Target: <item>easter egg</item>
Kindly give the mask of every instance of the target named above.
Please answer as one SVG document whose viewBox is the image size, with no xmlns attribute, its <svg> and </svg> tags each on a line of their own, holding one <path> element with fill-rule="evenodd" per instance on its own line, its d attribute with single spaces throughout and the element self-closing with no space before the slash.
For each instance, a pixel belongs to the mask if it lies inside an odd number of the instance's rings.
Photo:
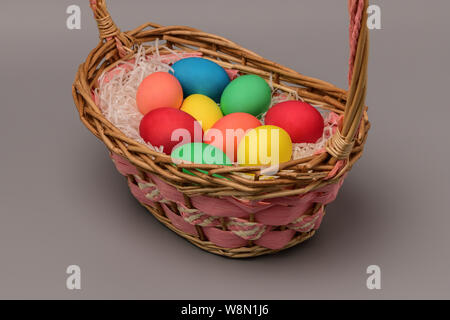
<svg viewBox="0 0 450 320">
<path fill-rule="evenodd" d="M 204 142 L 213 145 L 226 153 L 229 158 L 236 162 L 237 160 L 237 148 L 241 140 L 249 130 L 253 129 L 262 125 L 258 119 L 252 115 L 247 113 L 232 113 L 222 118 L 215 123 L 210 130 L 206 131 L 205 134 Z"/>
<path fill-rule="evenodd" d="M 191 115 L 198 121 L 201 123 L 204 132 L 205 132 L 214 125 L 217 121 L 223 117 L 223 115 L 218 105 L 210 98 L 204 95 L 198 94 L 193 94 L 186 98 L 182 104 L 181 110 Z"/>
<path fill-rule="evenodd" d="M 287 132 L 281 128 L 269 125 L 264 125 L 251 130 L 247 133 L 241 141 L 238 147 L 238 163 L 242 166 L 273 166 L 290 160 L 292 155 L 292 142 Z"/>
<path fill-rule="evenodd" d="M 174 76 L 166 72 L 156 72 L 145 78 L 139 86 L 136 95 L 136 101 L 139 111 L 144 115 L 153 110 L 166 107 L 171 108 L 179 109 L 183 99 L 183 93 L 181 85 Z"/>
<path fill-rule="evenodd" d="M 170 154 L 175 146 L 193 142 L 201 142 L 203 138 L 203 132 L 199 123 L 190 115 L 180 110 L 172 108 L 158 108 L 146 114 L 141 121 L 139 129 L 140 134 L 144 141 L 156 147 L 164 146 L 163 153 Z"/>
<path fill-rule="evenodd" d="M 271 89 L 264 79 L 255 75 L 245 75 L 237 78 L 231 82 L 225 89 L 222 95 L 220 104 L 223 114 L 227 115 L 232 113 L 241 112 L 249 113 L 257 117 L 267 111 L 271 103 Z"/>
<path fill-rule="evenodd" d="M 173 64 L 172 68 L 174 76 L 176 77 L 182 86 L 185 98 L 193 94 L 202 94 L 208 96 L 216 102 L 219 102 L 224 88 L 229 84 L 230 79 L 226 71 L 220 66 L 214 62 L 203 58 L 193 57 L 182 59 Z"/>
<path fill-rule="evenodd" d="M 219 165 L 223 165 L 230 166 L 232 165 L 231 161 L 223 151 L 211 145 L 203 143 L 188 143 L 176 148 L 172 152 L 171 156 L 174 163 L 182 163 L 180 162 L 189 163 Z M 190 170 L 183 169 L 183 172 L 193 174 Z M 207 173 L 205 170 L 197 169 L 199 172 Z M 216 175 L 212 175 L 214 176 L 223 177 Z"/>
<path fill-rule="evenodd" d="M 324 119 L 318 110 L 306 102 L 296 101 L 286 101 L 273 106 L 267 113 L 265 119 L 265 124 L 277 126 L 282 128 L 288 132 L 291 138 L 294 143 L 315 143 L 318 139 L 322 137 L 324 129 Z"/>
</svg>

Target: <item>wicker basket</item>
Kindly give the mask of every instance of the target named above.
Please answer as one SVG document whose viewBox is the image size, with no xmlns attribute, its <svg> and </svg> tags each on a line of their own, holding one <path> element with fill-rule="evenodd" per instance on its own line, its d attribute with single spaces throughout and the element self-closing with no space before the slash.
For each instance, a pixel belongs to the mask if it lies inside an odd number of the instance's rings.
<svg viewBox="0 0 450 320">
<path fill-rule="evenodd" d="M 350 88 L 348 92 L 324 81 L 305 76 L 295 71 L 268 60 L 222 37 L 184 26 L 162 26 L 152 23 L 145 24 L 133 30 L 125 32 L 120 31 L 110 17 L 104 0 L 90 0 L 100 33 L 100 42 L 79 67 L 73 87 L 73 97 L 81 119 L 87 128 L 106 145 L 119 172 L 124 175 L 134 196 L 163 224 L 198 247 L 213 253 L 234 258 L 251 257 L 271 253 L 294 246 L 312 237 L 319 227 L 325 212 L 325 206 L 334 200 L 346 174 L 361 156 L 370 125 L 367 116 L 365 102 L 368 55 L 368 29 L 364 27 L 367 16 L 368 0 L 349 0 L 351 53 L 349 78 Z M 282 164 L 276 179 L 261 179 L 263 167 L 227 167 L 211 165 L 184 164 L 175 166 L 168 155 L 158 153 L 127 137 L 106 119 L 95 103 L 92 94 L 102 73 L 133 57 L 139 45 L 145 45 L 157 39 L 172 50 L 187 52 L 195 51 L 227 68 L 237 70 L 242 74 L 252 73 L 273 81 L 273 87 L 281 92 L 296 93 L 306 101 L 323 107 L 341 116 L 339 128 L 322 152 L 314 156 Z M 198 168 L 207 171 L 193 176 L 182 172 L 183 168 Z M 253 174 L 254 179 L 244 178 L 241 173 Z M 219 174 L 228 179 L 218 178 L 213 174 Z"/>
</svg>

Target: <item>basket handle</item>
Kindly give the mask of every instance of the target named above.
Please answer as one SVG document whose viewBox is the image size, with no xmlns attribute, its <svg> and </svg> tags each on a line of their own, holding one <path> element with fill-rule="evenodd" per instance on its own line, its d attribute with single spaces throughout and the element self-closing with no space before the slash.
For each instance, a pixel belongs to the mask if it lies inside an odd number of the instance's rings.
<svg viewBox="0 0 450 320">
<path fill-rule="evenodd" d="M 362 119 L 364 113 L 367 82 L 367 74 L 369 43 L 369 32 L 366 26 L 367 16 L 368 0 L 348 0 L 348 4 L 350 17 L 350 48 L 349 71 L 349 89 L 342 126 L 331 139 L 328 140 L 326 148 L 327 152 L 333 157 L 338 160 L 348 159 L 353 149 L 355 142 L 355 137 Z M 126 33 L 121 32 L 112 19 L 107 9 L 105 0 L 90 0 L 90 5 L 94 13 L 94 17 L 98 26 L 100 39 L 105 40 L 115 39 L 118 50 L 120 56 L 124 56 L 131 51 L 134 43 L 134 39 Z"/>
<path fill-rule="evenodd" d="M 366 26 L 368 5 L 370 0 L 348 0 L 348 4 L 350 17 L 350 48 L 349 71 L 349 88 L 342 126 L 331 139 L 328 140 L 326 148 L 327 152 L 333 157 L 338 160 L 344 160 L 349 158 L 355 144 L 356 134 L 358 130 L 364 113 L 367 84 L 367 76 L 369 49 L 369 32 Z"/>
<path fill-rule="evenodd" d="M 122 32 L 117 26 L 112 19 L 107 9 L 106 0 L 89 0 L 91 8 L 94 14 L 94 17 L 97 23 L 99 32 L 99 36 L 101 40 L 107 40 L 115 39 L 117 48 L 120 56 L 122 57 L 133 50 L 129 49 L 132 48 L 134 43 L 134 39 L 127 34 Z"/>
</svg>

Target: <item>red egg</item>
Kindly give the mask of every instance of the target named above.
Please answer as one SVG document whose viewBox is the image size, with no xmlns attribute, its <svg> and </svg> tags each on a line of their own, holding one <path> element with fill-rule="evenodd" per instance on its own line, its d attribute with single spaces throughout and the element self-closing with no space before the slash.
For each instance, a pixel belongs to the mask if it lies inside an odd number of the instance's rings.
<svg viewBox="0 0 450 320">
<path fill-rule="evenodd" d="M 286 101 L 273 106 L 267 113 L 265 119 L 265 124 L 277 126 L 287 131 L 291 138 L 293 143 L 315 143 L 318 139 L 322 137 L 324 128 L 324 119 L 318 110 L 309 104 L 301 101 Z"/>
<path fill-rule="evenodd" d="M 184 144 L 194 142 L 202 142 L 203 136 L 202 128 L 199 122 L 192 116 L 180 110 L 172 108 L 158 108 L 146 114 L 141 121 L 139 129 L 140 134 L 144 141 L 151 144 L 155 147 L 163 146 L 164 153 L 171 154 L 173 148 L 178 147 Z"/>
<path fill-rule="evenodd" d="M 183 100 L 183 90 L 178 80 L 172 75 L 166 72 L 157 72 L 150 75 L 144 79 L 138 88 L 136 96 L 136 101 L 139 111 L 144 115 L 153 110 L 166 107 L 178 109 L 180 108 Z"/>
<path fill-rule="evenodd" d="M 225 152 L 230 159 L 236 162 L 237 160 L 237 148 L 242 138 L 244 137 L 248 130 L 253 129 L 262 125 L 258 119 L 252 115 L 247 113 L 232 113 L 227 115 L 216 122 L 205 134 L 205 143 L 213 145 Z"/>
</svg>

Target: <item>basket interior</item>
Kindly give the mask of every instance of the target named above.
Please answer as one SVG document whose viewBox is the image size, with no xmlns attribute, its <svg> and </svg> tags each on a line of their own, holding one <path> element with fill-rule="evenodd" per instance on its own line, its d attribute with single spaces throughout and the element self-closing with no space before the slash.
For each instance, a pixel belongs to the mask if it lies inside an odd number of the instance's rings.
<svg viewBox="0 0 450 320">
<path fill-rule="evenodd" d="M 141 170 L 154 173 L 162 177 L 168 182 L 189 195 L 203 194 L 215 197 L 234 196 L 254 200 L 304 194 L 328 184 L 335 183 L 344 175 L 361 156 L 370 125 L 365 111 L 361 122 L 353 149 L 348 161 L 337 168 L 338 163 L 332 161 L 326 152 L 306 158 L 295 160 L 281 164 L 276 179 L 261 179 L 265 168 L 257 167 L 223 167 L 214 165 L 182 164 L 174 166 L 169 155 L 149 150 L 146 146 L 129 139 L 103 116 L 91 97 L 92 90 L 97 87 L 98 80 L 102 73 L 112 69 L 122 62 L 133 58 L 139 45 L 145 46 L 149 53 L 158 48 L 161 54 L 173 51 L 186 52 L 201 52 L 204 58 L 212 60 L 224 68 L 238 70 L 240 74 L 256 74 L 271 82 L 275 91 L 296 96 L 307 102 L 340 115 L 344 114 L 347 96 L 347 92 L 325 81 L 305 76 L 291 69 L 266 59 L 224 38 L 187 27 L 177 26 L 164 27 L 151 24 L 147 24 L 125 33 L 135 44 L 121 57 L 114 41 L 101 42 L 91 53 L 76 76 L 81 80 L 74 93 L 81 119 L 90 130 L 105 143 L 109 150 L 126 158 Z M 195 177 L 182 172 L 183 168 L 192 169 L 196 168 L 206 170 L 206 174 L 198 173 Z M 253 179 L 243 178 L 243 173 L 252 175 Z M 215 178 L 214 174 L 220 174 L 228 179 Z"/>
</svg>

